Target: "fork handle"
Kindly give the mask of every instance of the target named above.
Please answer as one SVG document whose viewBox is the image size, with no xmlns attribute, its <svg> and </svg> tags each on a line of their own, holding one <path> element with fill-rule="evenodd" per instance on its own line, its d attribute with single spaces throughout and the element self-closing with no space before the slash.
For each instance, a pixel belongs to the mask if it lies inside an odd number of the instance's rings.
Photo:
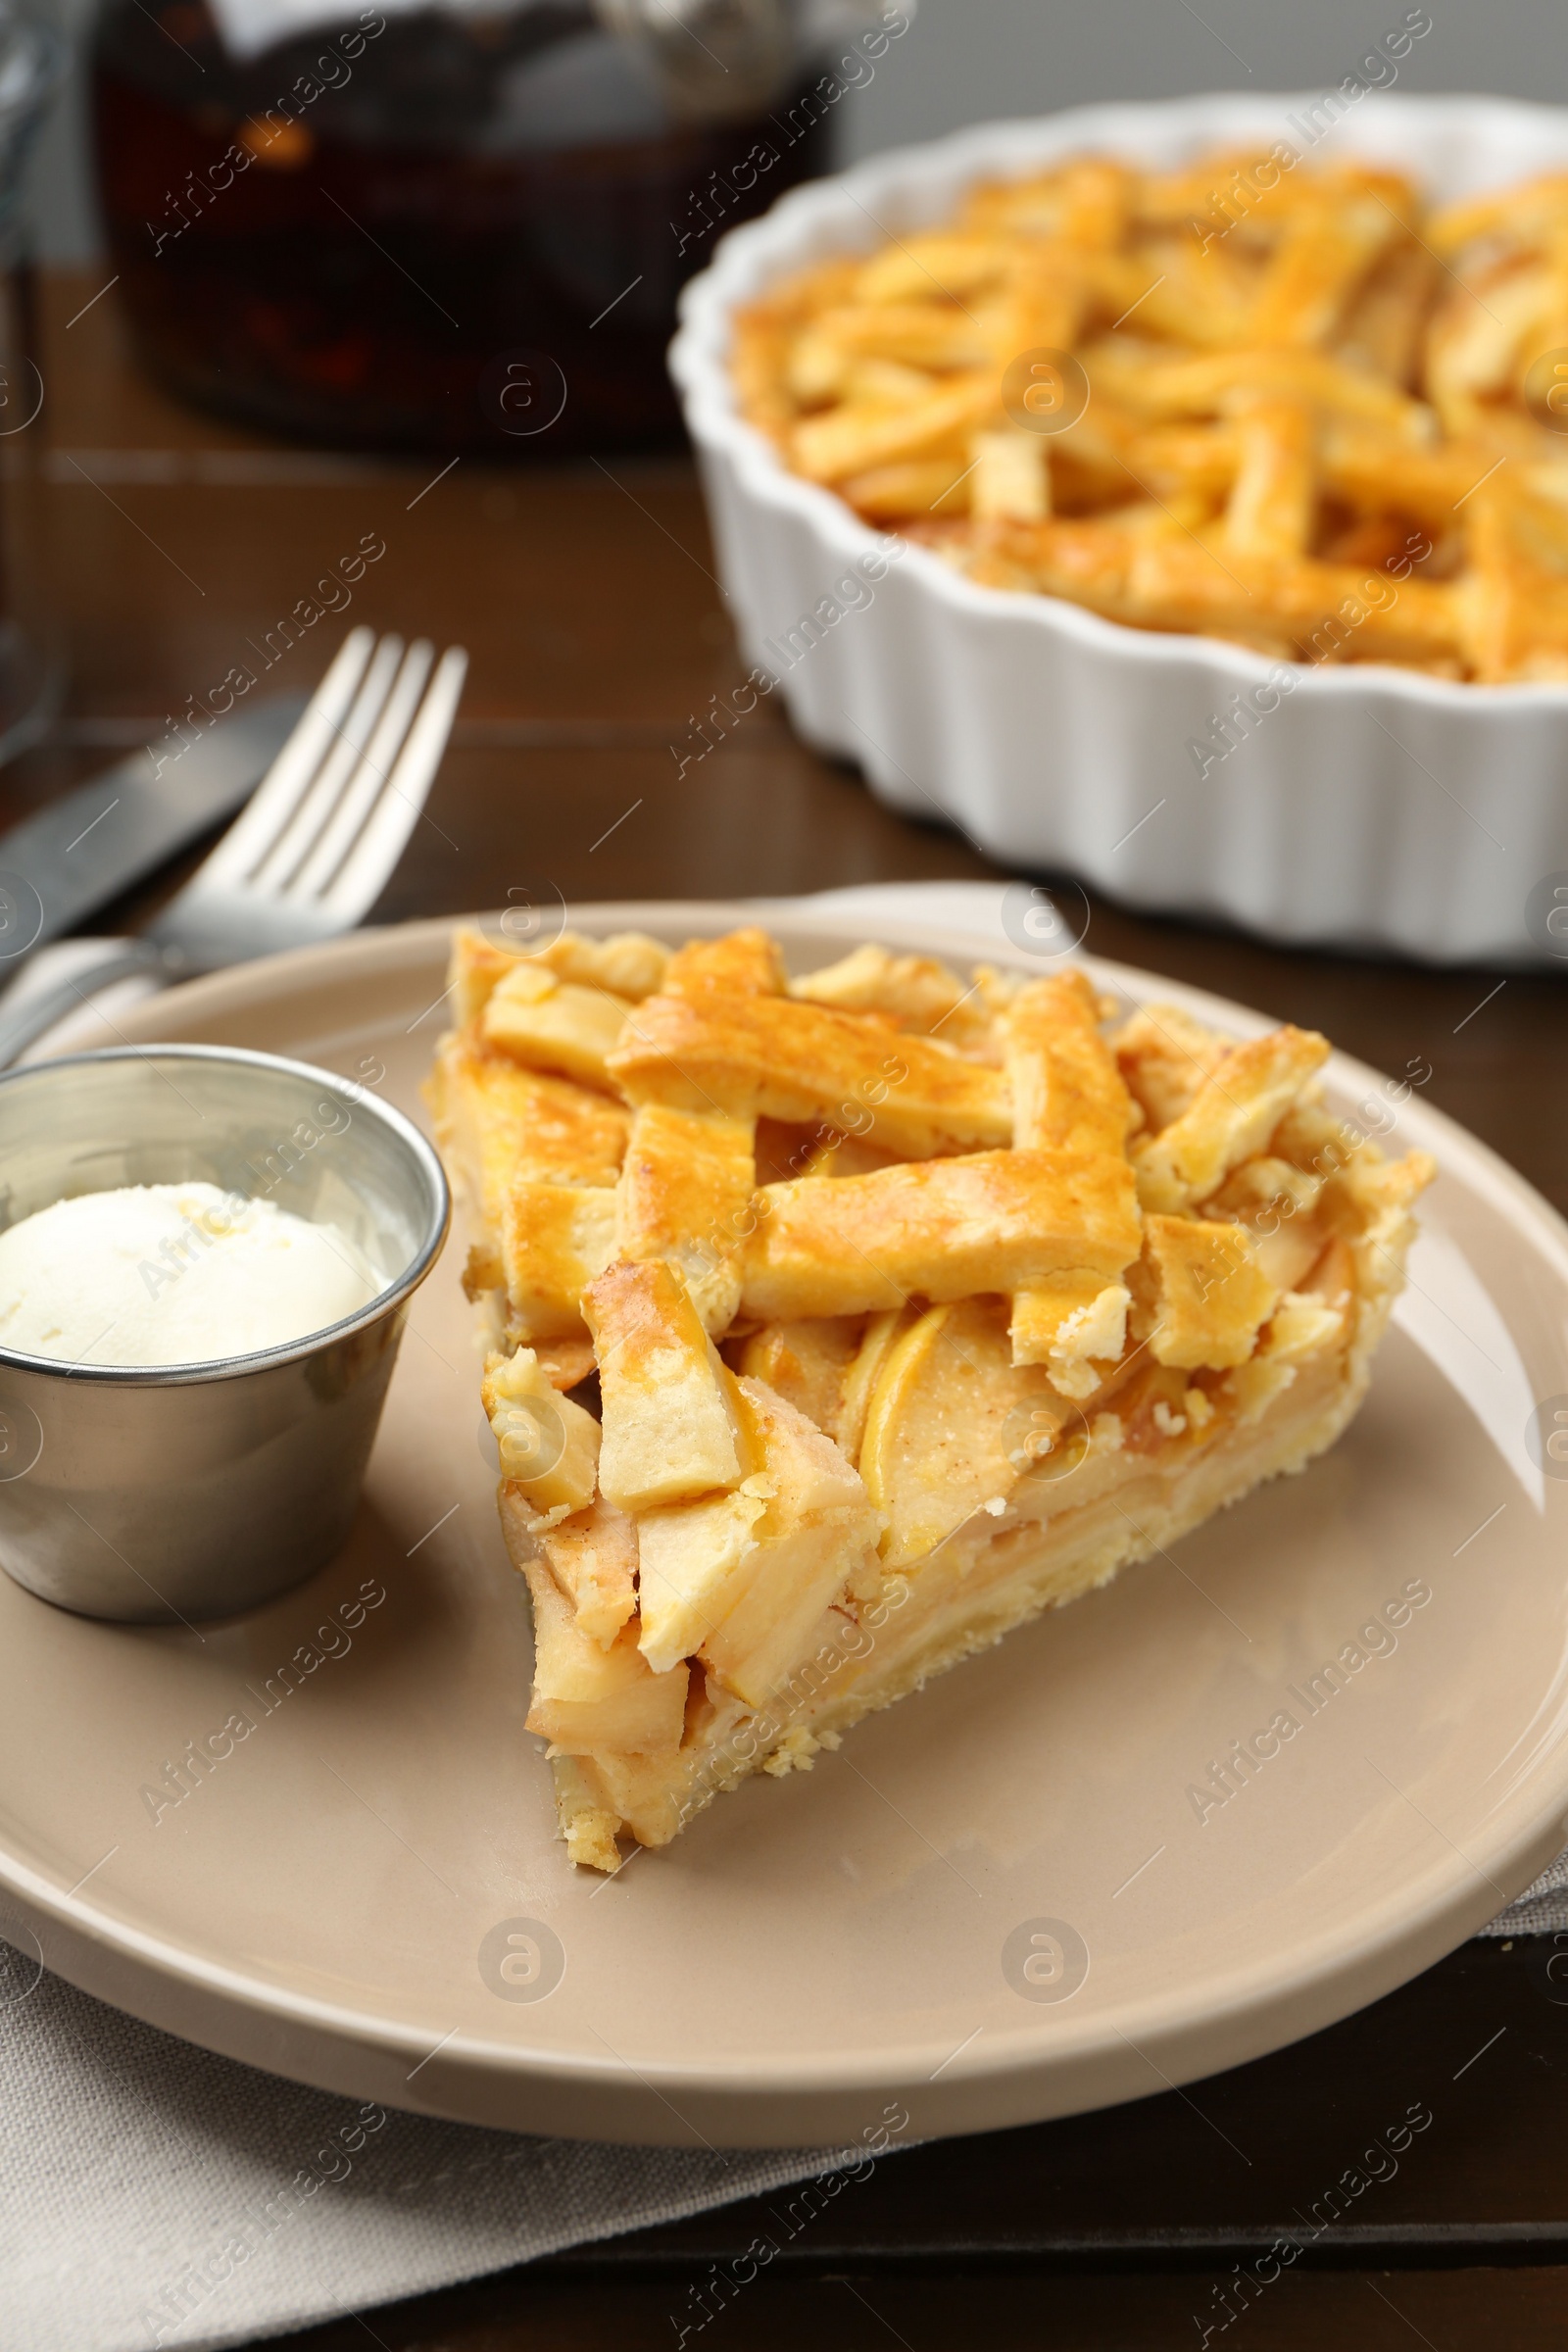
<svg viewBox="0 0 1568 2352">
<path fill-rule="evenodd" d="M 80 979 L 66 978 L 38 991 L 24 1004 L 0 1015 L 0 1069 L 9 1068 L 18 1056 L 43 1033 L 108 986 L 123 978 L 153 971 L 171 980 L 184 975 L 185 966 L 167 951 L 145 940 L 130 940 L 117 954 L 92 966 Z"/>
</svg>

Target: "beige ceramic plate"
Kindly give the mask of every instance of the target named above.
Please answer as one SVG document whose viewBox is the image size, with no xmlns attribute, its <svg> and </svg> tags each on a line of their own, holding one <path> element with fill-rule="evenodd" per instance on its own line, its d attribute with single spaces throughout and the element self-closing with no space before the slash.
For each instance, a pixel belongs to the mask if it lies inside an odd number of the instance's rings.
<svg viewBox="0 0 1568 2352">
<path fill-rule="evenodd" d="M 858 2139 L 898 2098 L 919 2133 L 995 2128 L 1134 2097 L 1249 2058 L 1339 2018 L 1421 1969 L 1497 1911 L 1568 1838 L 1568 1488 L 1532 1459 L 1526 1430 L 1539 1400 L 1568 1404 L 1568 1236 L 1538 1196 L 1415 1095 L 1397 1110 L 1397 1135 L 1440 1160 L 1408 1293 L 1360 1419 L 1331 1455 L 1067 1611 L 1023 1631 L 860 1729 L 808 1776 L 754 1782 L 611 1882 L 572 1874 L 555 1838 L 549 1775 L 525 1727 L 531 1652 L 522 1593 L 496 1528 L 458 1246 L 417 1297 L 354 1544 L 310 1585 L 252 1618 L 194 1634 L 73 1619 L 0 1578 L 0 1925 L 83 1987 L 166 2029 L 257 2065 L 358 2095 L 494 2125 L 642 2141 L 835 2142 Z M 447 926 L 429 922 L 196 983 L 132 1015 L 136 1037 L 243 1043 L 371 1075 L 412 1113 L 440 1018 Z M 1187 1790 L 1283 1710 L 1301 1728 L 1241 1791 L 1200 1820 Z M 590 928 L 631 921 L 673 938 L 728 926 L 737 910 L 701 906 L 583 909 Z M 857 938 L 803 910 L 774 920 L 800 961 L 823 960 Z M 144 1796 L 196 1741 L 230 1750 L 179 1803 Z M 1248 1033 L 1258 1016 L 1102 965 L 1126 995 L 1163 994 Z M 1339 1107 L 1389 1102 L 1381 1078 L 1338 1062 Z"/>
</svg>

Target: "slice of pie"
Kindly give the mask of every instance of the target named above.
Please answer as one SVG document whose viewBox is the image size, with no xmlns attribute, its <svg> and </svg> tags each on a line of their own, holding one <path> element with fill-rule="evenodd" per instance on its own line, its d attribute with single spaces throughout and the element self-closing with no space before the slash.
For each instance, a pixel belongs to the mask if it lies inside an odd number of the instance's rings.
<svg viewBox="0 0 1568 2352">
<path fill-rule="evenodd" d="M 936 961 L 869 947 L 794 980 L 766 933 L 750 929 L 669 953 L 648 937 L 564 938 L 518 958 L 460 931 L 452 985 L 460 1024 L 441 1044 L 433 1090 L 439 1135 L 470 1230 L 466 1285 L 491 1320 L 483 1397 L 501 1452 L 501 1522 L 532 1598 L 537 1659 L 530 1728 L 547 1740 L 571 1861 L 613 1872 L 622 1837 L 662 1846 L 710 1799 L 754 1772 L 804 1769 L 862 1715 L 1175 1540 L 1268 1477 L 1298 1469 L 1335 1440 L 1360 1402 L 1414 1230 L 1410 1205 L 1434 1171 L 1420 1152 L 1395 1161 L 1324 1107 L 1325 1039 L 1290 1026 L 1238 1045 L 1156 1004 L 1120 1020 L 1079 969 L 1029 981 L 984 966 L 967 981 Z"/>
</svg>

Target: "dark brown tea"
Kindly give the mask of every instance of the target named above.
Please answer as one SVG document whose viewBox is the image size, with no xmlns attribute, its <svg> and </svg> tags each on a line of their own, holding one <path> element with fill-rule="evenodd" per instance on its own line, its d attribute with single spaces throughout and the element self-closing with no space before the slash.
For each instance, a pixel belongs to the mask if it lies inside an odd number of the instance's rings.
<svg viewBox="0 0 1568 2352">
<path fill-rule="evenodd" d="M 93 71 L 97 159 L 107 230 L 141 360 L 168 388 L 250 424 L 326 445 L 546 456 L 668 443 L 680 429 L 664 363 L 678 286 L 706 263 L 722 228 L 763 211 L 783 189 L 824 167 L 827 104 L 808 76 L 759 117 L 701 123 L 676 120 L 644 61 L 581 5 L 533 5 L 514 15 L 362 15 L 240 63 L 225 50 L 203 0 L 108 0 L 97 26 Z"/>
</svg>

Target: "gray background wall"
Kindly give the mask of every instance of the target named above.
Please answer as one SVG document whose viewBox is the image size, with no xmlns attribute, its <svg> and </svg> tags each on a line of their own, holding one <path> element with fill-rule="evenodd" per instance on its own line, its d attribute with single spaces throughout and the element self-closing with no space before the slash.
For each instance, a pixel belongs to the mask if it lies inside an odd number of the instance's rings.
<svg viewBox="0 0 1568 2352">
<path fill-rule="evenodd" d="M 854 92 L 837 111 L 839 149 L 844 162 L 990 117 L 1035 113 L 1108 97 L 1151 97 L 1223 88 L 1288 89 L 1320 87 L 1344 79 L 1372 42 L 1402 21 L 1408 0 L 923 0 L 909 33 L 891 47 L 869 84 Z M 1434 26 L 1404 60 L 1399 86 L 1416 90 L 1474 90 L 1568 100 L 1568 18 L 1558 0 L 1425 0 Z M 74 84 L 40 143 L 34 171 L 34 215 L 42 253 L 58 263 L 92 259 L 95 237 L 84 164 L 79 85 Z M 91 0 L 56 0 L 65 22 L 79 28 Z"/>
<path fill-rule="evenodd" d="M 1411 0 L 925 0 L 909 33 L 890 51 L 874 81 L 841 106 L 846 160 L 990 117 L 1033 114 L 1096 100 L 1170 96 L 1219 89 L 1286 90 L 1320 87 L 1342 80 L 1382 34 L 1402 23 Z M 1434 28 L 1414 45 L 1401 68 L 1398 87 L 1427 91 L 1479 91 L 1559 101 L 1568 100 L 1568 13 L 1553 0 L 1423 0 Z"/>
</svg>

